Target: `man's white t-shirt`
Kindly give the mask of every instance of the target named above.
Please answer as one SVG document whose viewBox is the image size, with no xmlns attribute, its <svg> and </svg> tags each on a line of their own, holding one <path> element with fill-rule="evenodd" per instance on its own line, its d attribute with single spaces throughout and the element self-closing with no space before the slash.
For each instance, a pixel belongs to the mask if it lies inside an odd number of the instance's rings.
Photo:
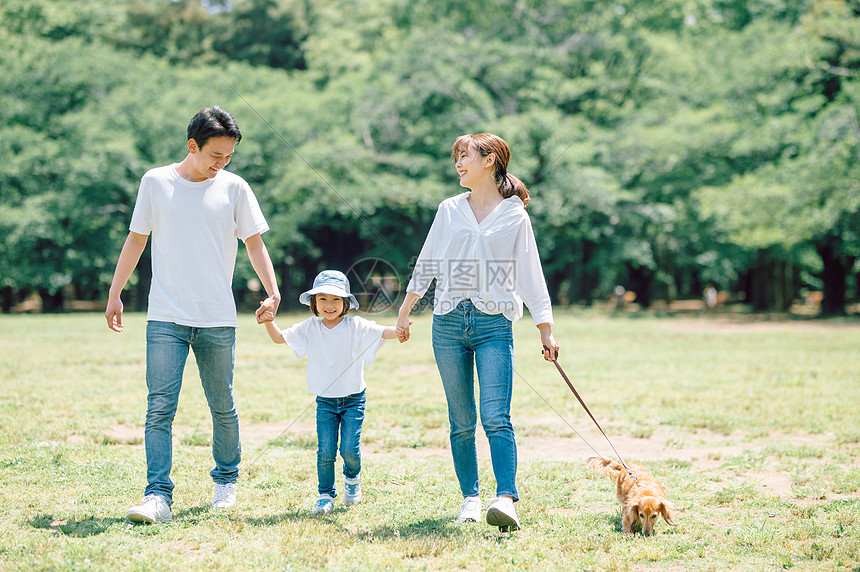
<svg viewBox="0 0 860 572">
<path fill-rule="evenodd" d="M 146 235 L 151 233 L 152 281 L 149 297 L 147 320 L 168 322 L 195 327 L 238 327 L 236 309 L 232 291 L 232 281 L 239 239 L 244 240 L 269 228 L 250 186 L 238 175 L 221 169 L 214 178 L 199 182 L 188 181 L 177 173 L 174 164 L 149 170 L 142 178 L 130 226 L 132 232 Z"/>
<path fill-rule="evenodd" d="M 382 337 L 385 327 L 360 317 L 345 316 L 341 322 L 333 328 L 326 328 L 321 317 L 312 317 L 282 331 L 283 336 L 297 358 L 308 355 L 308 368 L 307 375 L 309 392 L 322 397 L 344 397 L 361 392 L 366 388 L 363 372 L 363 364 L 373 365 L 377 352 L 385 341 Z"/>
</svg>

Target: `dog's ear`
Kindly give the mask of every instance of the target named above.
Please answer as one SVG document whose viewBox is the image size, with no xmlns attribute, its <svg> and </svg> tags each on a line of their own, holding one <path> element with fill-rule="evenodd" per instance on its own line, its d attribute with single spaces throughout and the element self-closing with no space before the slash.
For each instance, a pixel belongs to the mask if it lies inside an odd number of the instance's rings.
<svg viewBox="0 0 860 572">
<path fill-rule="evenodd" d="M 676 526 L 672 518 L 672 512 L 671 505 L 666 502 L 661 502 L 660 507 L 660 512 L 664 520 L 671 526 Z"/>
</svg>

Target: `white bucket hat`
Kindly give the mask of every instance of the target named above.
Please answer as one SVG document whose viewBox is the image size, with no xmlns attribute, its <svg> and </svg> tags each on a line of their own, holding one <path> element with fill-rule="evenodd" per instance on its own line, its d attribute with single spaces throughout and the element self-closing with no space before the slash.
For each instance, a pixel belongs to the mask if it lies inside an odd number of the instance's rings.
<svg viewBox="0 0 860 572">
<path fill-rule="evenodd" d="M 327 294 L 349 299 L 350 303 L 350 309 L 359 309 L 359 304 L 355 296 L 351 294 L 349 282 L 347 278 L 342 272 L 335 270 L 324 270 L 317 275 L 313 284 L 313 288 L 301 294 L 299 298 L 300 303 L 309 306 L 311 297 L 316 294 Z"/>
</svg>

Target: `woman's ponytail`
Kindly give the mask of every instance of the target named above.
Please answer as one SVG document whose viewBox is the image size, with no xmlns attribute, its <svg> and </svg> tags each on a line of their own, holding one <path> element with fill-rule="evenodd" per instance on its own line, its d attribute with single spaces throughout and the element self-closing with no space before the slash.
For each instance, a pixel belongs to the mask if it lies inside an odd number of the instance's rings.
<svg viewBox="0 0 860 572">
<path fill-rule="evenodd" d="M 509 173 L 504 172 L 497 181 L 499 191 L 503 198 L 508 198 L 517 195 L 522 201 L 525 207 L 528 205 L 530 198 L 529 192 L 525 184 L 517 177 Z"/>
</svg>

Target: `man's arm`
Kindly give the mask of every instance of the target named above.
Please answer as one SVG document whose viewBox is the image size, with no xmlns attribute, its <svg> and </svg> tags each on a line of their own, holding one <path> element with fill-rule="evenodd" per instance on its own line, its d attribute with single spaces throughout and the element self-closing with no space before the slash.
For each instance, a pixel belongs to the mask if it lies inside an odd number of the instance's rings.
<svg viewBox="0 0 860 572">
<path fill-rule="evenodd" d="M 276 314 L 281 298 L 277 283 L 273 266 L 271 260 L 260 233 L 258 233 L 244 240 L 252 266 L 261 282 L 268 295 L 267 299 L 262 302 L 256 313 L 258 323 L 262 323 L 261 316 L 263 312 L 272 311 L 272 319 Z"/>
<path fill-rule="evenodd" d="M 122 320 L 123 306 L 121 299 L 121 293 L 137 264 L 147 244 L 148 236 L 130 231 L 119 257 L 111 285 L 105 315 L 108 326 L 112 331 L 123 332 Z"/>
</svg>

